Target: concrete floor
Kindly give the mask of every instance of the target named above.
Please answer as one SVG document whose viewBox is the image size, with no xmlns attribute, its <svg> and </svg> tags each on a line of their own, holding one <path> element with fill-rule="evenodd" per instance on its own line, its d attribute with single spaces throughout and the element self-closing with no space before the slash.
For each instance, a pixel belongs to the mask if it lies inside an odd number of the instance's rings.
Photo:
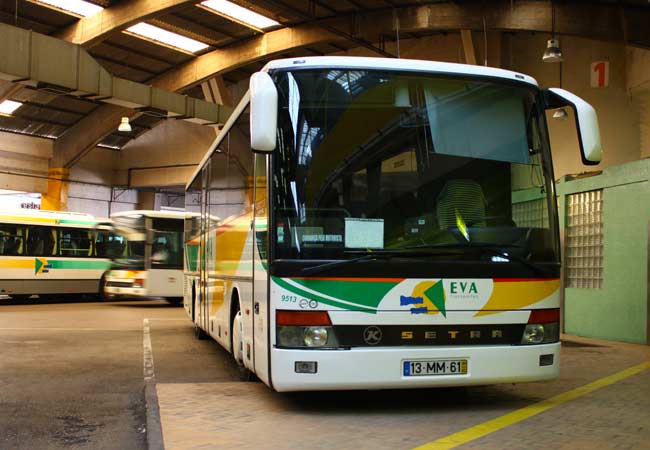
<svg viewBox="0 0 650 450">
<path fill-rule="evenodd" d="M 553 382 L 452 389 L 393 391 L 276 394 L 261 383 L 238 383 L 236 370 L 227 354 L 213 341 L 197 341 L 183 310 L 159 301 L 92 302 L 39 304 L 37 300 L 15 306 L 0 298 L 0 449 L 147 449 L 146 415 L 143 373 L 143 320 L 149 319 L 156 385 L 165 449 L 227 449 L 238 448 L 273 449 L 409 449 L 427 444 L 425 448 L 454 448 L 448 442 L 459 438 L 463 449 L 650 449 L 650 365 L 595 385 L 588 384 L 650 360 L 650 347 L 566 337 L 563 353 L 561 378 Z M 534 417 L 521 416 L 539 403 L 549 408 Z M 584 385 L 597 387 L 590 391 L 581 390 Z M 504 420 L 514 417 L 515 421 L 503 426 Z M 452 434 L 446 444 L 438 440 Z M 568 392 L 570 396 L 553 397 Z"/>
</svg>

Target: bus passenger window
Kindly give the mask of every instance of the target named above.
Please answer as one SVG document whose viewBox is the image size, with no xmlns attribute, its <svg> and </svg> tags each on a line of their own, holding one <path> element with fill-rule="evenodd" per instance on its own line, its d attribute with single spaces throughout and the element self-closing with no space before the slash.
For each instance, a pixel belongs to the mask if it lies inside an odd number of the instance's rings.
<svg viewBox="0 0 650 450">
<path fill-rule="evenodd" d="M 90 230 L 67 228 L 65 229 L 59 229 L 59 247 L 61 256 L 76 257 L 86 257 L 91 256 L 92 252 L 90 234 Z"/>
<path fill-rule="evenodd" d="M 0 228 L 0 255 L 7 256 L 18 256 L 23 254 L 23 231 L 22 227 L 13 225 L 2 225 Z"/>
<path fill-rule="evenodd" d="M 29 256 L 55 256 L 55 241 L 54 237 L 56 232 L 53 228 L 33 226 L 27 228 L 26 253 Z"/>
</svg>

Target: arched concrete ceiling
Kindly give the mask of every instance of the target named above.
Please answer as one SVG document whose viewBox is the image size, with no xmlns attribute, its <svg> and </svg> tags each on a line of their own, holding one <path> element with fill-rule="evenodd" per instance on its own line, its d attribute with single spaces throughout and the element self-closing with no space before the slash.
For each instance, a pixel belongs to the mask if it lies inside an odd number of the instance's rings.
<svg viewBox="0 0 650 450">
<path fill-rule="evenodd" d="M 256 60 L 267 59 L 284 52 L 324 42 L 328 43 L 345 41 L 346 37 L 330 30 L 356 29 L 355 35 L 369 41 L 373 41 L 383 34 L 394 34 L 398 23 L 401 33 L 415 33 L 425 31 L 456 32 L 462 29 L 483 30 L 484 25 L 489 30 L 540 32 L 552 33 L 551 2 L 529 1 L 511 2 L 491 2 L 488 9 L 479 4 L 461 4 L 454 2 L 439 3 L 410 7 L 395 8 L 389 11 L 381 10 L 368 13 L 363 16 L 345 16 L 273 31 L 255 37 L 196 57 L 153 79 L 151 84 L 173 91 L 182 91 L 216 75 L 222 74 Z M 566 3 L 555 7 L 556 22 L 555 33 L 582 36 L 598 39 L 626 41 L 641 46 L 650 47 L 650 35 L 646 28 L 650 20 L 650 9 L 646 9 L 641 16 L 628 14 L 623 7 L 606 4 L 590 5 Z"/>
</svg>

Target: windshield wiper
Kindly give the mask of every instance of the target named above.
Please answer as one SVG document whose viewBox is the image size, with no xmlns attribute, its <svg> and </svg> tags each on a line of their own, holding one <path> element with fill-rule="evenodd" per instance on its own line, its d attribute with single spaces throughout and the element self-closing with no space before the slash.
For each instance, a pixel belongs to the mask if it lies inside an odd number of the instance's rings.
<svg viewBox="0 0 650 450">
<path fill-rule="evenodd" d="M 515 261 L 532 269 L 541 273 L 545 273 L 546 271 L 544 267 L 536 263 L 531 262 L 522 257 L 508 253 L 507 253 L 499 249 L 504 247 L 511 248 L 523 248 L 523 246 L 511 244 L 496 244 L 481 242 L 469 242 L 467 243 L 454 243 L 432 244 L 426 244 L 414 246 L 404 247 L 404 249 L 465 249 L 463 248 L 474 249 L 500 257 L 508 261 Z"/>
<path fill-rule="evenodd" d="M 435 250 L 435 248 L 428 249 L 423 246 L 424 251 L 417 250 L 417 247 L 410 248 L 393 249 L 363 250 L 355 251 L 346 251 L 345 254 L 353 254 L 362 253 L 362 255 L 354 258 L 333 261 L 302 269 L 302 274 L 312 274 L 322 272 L 334 267 L 368 261 L 383 259 L 390 259 L 396 257 L 407 257 L 429 255 L 453 254 L 454 252 L 445 251 L 441 252 L 430 250 Z M 445 250 L 443 247 L 441 250 Z"/>
<path fill-rule="evenodd" d="M 301 272 L 304 274 L 313 274 L 322 272 L 334 267 L 351 264 L 378 259 L 387 259 L 395 255 L 384 253 L 379 253 L 371 252 L 373 253 L 368 253 L 361 256 L 349 259 L 339 260 L 329 262 L 306 268 L 303 268 Z"/>
</svg>

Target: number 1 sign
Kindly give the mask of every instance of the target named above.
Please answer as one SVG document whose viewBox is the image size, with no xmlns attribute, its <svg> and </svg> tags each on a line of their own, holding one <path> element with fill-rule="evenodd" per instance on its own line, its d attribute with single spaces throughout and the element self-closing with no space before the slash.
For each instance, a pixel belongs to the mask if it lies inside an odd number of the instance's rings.
<svg viewBox="0 0 650 450">
<path fill-rule="evenodd" d="M 591 63 L 591 74 L 590 78 L 591 80 L 590 84 L 592 88 L 604 88 L 608 86 L 609 80 L 609 61 L 597 61 Z"/>
</svg>

